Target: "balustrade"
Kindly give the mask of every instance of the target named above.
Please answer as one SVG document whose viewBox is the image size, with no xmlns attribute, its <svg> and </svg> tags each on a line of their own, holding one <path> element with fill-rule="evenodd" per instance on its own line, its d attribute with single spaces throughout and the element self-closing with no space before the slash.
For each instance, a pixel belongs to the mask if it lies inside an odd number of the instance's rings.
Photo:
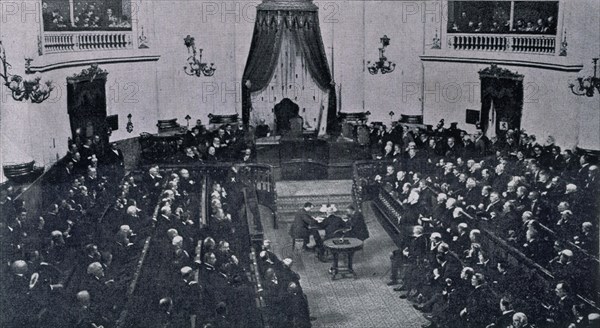
<svg viewBox="0 0 600 328">
<path fill-rule="evenodd" d="M 469 34 L 461 33 L 459 34 L 448 34 L 448 48 L 455 50 L 501 52 L 525 53 L 532 54 L 555 54 L 556 37 L 549 35 L 533 35 L 511 34 Z"/>
<path fill-rule="evenodd" d="M 44 32 L 44 53 L 53 53 L 104 50 L 111 50 L 132 49 L 132 31 L 64 31 L 62 32 Z"/>
</svg>

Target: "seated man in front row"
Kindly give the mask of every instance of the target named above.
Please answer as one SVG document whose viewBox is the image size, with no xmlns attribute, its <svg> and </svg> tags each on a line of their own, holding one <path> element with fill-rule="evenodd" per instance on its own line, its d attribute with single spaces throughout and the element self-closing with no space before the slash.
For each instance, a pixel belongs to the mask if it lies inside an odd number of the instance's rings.
<svg viewBox="0 0 600 328">
<path fill-rule="evenodd" d="M 303 250 L 312 250 L 307 245 L 309 241 L 311 234 L 316 242 L 315 250 L 316 249 L 319 260 L 324 261 L 324 249 L 323 242 L 319 234 L 318 229 L 319 221 L 318 221 L 310 215 L 310 211 L 314 208 L 313 203 L 307 202 L 299 212 L 295 215 L 293 224 L 291 225 L 289 233 L 294 239 L 303 239 Z"/>
</svg>

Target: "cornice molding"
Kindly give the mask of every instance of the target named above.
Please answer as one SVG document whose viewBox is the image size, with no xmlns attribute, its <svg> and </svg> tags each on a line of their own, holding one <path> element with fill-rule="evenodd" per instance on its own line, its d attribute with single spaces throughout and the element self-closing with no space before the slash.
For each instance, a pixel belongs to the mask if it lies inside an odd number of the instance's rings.
<svg viewBox="0 0 600 328">
<path fill-rule="evenodd" d="M 420 55 L 421 61 L 428 62 L 453 62 L 458 63 L 481 64 L 488 65 L 492 64 L 508 66 L 526 67 L 550 70 L 566 72 L 578 72 L 582 70 L 584 64 L 566 64 L 549 62 L 512 59 L 497 59 L 489 58 L 467 57 L 441 56 L 435 55 Z"/>
<path fill-rule="evenodd" d="M 85 66 L 89 66 L 93 64 L 112 64 L 123 63 L 146 62 L 157 61 L 160 59 L 160 55 L 137 55 L 135 56 L 114 56 L 97 58 L 81 59 L 68 60 L 39 65 L 31 65 L 30 70 L 31 73 L 52 71 L 59 69 L 76 67 Z"/>
</svg>

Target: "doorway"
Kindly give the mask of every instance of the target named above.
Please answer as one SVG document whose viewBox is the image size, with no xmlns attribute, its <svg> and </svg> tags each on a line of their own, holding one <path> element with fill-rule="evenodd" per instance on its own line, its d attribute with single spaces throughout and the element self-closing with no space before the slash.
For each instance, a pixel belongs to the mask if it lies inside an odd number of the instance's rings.
<svg viewBox="0 0 600 328">
<path fill-rule="evenodd" d="M 491 67 L 479 71 L 481 82 L 481 104 L 482 102 L 480 121 L 483 132 L 487 135 L 492 135 L 497 136 L 500 140 L 504 138 L 509 129 L 518 132 L 514 135 L 518 138 L 521 125 L 521 121 L 523 106 L 523 75 L 518 74 L 506 69 L 500 68 L 495 65 L 491 65 Z"/>
<path fill-rule="evenodd" d="M 106 93 L 105 89 L 106 81 L 106 74 L 99 74 L 92 79 L 88 78 L 79 78 L 75 77 L 67 79 L 67 104 L 72 134 L 72 139 L 77 145 L 81 145 L 86 139 L 92 138 L 96 135 L 100 137 L 100 141 L 104 147 L 108 144 L 109 132 L 107 121 L 106 100 Z"/>
</svg>

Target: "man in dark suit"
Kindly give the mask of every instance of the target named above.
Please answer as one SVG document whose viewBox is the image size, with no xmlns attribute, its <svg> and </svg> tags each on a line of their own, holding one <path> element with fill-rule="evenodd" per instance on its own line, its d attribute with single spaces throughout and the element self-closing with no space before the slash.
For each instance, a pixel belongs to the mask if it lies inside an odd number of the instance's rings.
<svg viewBox="0 0 600 328">
<path fill-rule="evenodd" d="M 453 238 L 452 249 L 456 252 L 459 257 L 463 257 L 465 253 L 470 247 L 471 243 L 469 235 L 469 229 L 467 223 L 462 222 L 457 225 L 457 234 Z"/>
<path fill-rule="evenodd" d="M 256 138 L 263 138 L 268 136 L 270 132 L 270 127 L 266 124 L 264 119 L 260 119 L 259 123 L 256 127 L 255 130 L 255 134 Z"/>
<path fill-rule="evenodd" d="M 494 321 L 496 312 L 494 304 L 496 304 L 492 293 L 486 283 L 484 274 L 477 273 L 472 277 L 471 282 L 474 287 L 473 291 L 468 298 L 466 307 L 461 312 L 461 317 L 467 319 L 469 328 L 479 328 L 486 327 L 489 323 Z"/>
<path fill-rule="evenodd" d="M 194 272 L 191 267 L 185 266 L 180 269 L 180 278 L 174 282 L 175 291 L 173 294 L 173 300 L 175 305 L 188 319 L 190 315 L 199 314 L 197 311 L 201 308 L 201 299 L 202 287 L 194 278 Z"/>
<path fill-rule="evenodd" d="M 552 245 L 545 241 L 540 237 L 538 232 L 534 229 L 529 229 L 526 233 L 526 237 L 527 241 L 523 248 L 523 253 L 529 258 L 535 262 L 539 264 L 543 265 L 547 264 L 551 257 L 554 252 L 553 251 Z"/>
<path fill-rule="evenodd" d="M 157 196 L 160 191 L 161 187 L 161 183 L 162 177 L 159 173 L 159 169 L 157 165 L 150 167 L 147 173 L 143 175 L 142 179 L 142 183 L 145 194 L 152 198 Z"/>
<path fill-rule="evenodd" d="M 193 127 L 192 129 L 185 134 L 184 141 L 184 145 L 188 147 L 192 147 L 195 146 L 197 147 L 200 141 L 200 131 L 198 127 Z"/>
<path fill-rule="evenodd" d="M 478 213 L 479 215 L 484 217 L 488 219 L 492 219 L 497 217 L 501 213 L 503 209 L 503 205 L 500 198 L 500 194 L 495 191 L 491 193 L 489 198 L 490 202 L 487 206 L 483 207 L 483 211 Z"/>
<path fill-rule="evenodd" d="M 391 263 L 391 275 L 389 285 L 396 285 L 399 283 L 398 279 L 399 272 L 403 264 L 408 264 L 409 268 L 405 272 L 407 274 L 423 264 L 427 255 L 427 251 L 428 243 L 427 238 L 423 234 L 424 228 L 418 225 L 413 227 L 411 240 L 407 243 L 403 250 L 400 249 L 393 251 L 390 257 Z M 400 286 L 402 287 L 397 287 L 393 290 L 400 291 L 407 290 L 409 286 Z M 405 282 L 409 285 L 412 277 L 406 277 Z"/>
<path fill-rule="evenodd" d="M 214 305 L 221 301 L 225 301 L 225 290 L 227 287 L 227 276 L 216 269 L 215 266 L 217 259 L 216 254 L 209 252 L 204 255 L 204 260 L 201 265 L 199 274 L 201 287 L 204 292 L 202 294 L 205 305 L 209 308 L 209 312 L 212 313 L 211 307 L 214 310 Z"/>
<path fill-rule="evenodd" d="M 324 207 L 320 209 L 320 212 L 324 213 L 328 216 L 318 225 L 325 230 L 325 240 L 336 237 L 339 237 L 347 232 L 351 230 L 351 228 L 349 220 L 344 221 L 340 216 L 336 215 L 337 211 L 337 207 L 333 204 L 329 206 L 323 205 Z"/>
<path fill-rule="evenodd" d="M 455 137 L 449 137 L 447 141 L 447 145 L 445 154 L 446 158 L 453 161 L 457 159 L 456 158 L 461 156 L 462 152 L 462 150 L 460 146 L 456 143 L 456 141 Z"/>
<path fill-rule="evenodd" d="M 574 314 L 572 309 L 576 302 L 574 297 L 572 294 L 570 286 L 564 282 L 560 282 L 556 285 L 555 292 L 558 298 L 557 303 L 549 308 L 550 316 L 550 321 L 554 323 L 556 327 L 562 327 L 576 321 L 577 319 Z"/>
<path fill-rule="evenodd" d="M 278 274 L 279 280 L 282 286 L 287 286 L 291 283 L 295 283 L 300 289 L 300 275 L 292 270 L 293 260 L 290 258 L 286 258 L 282 260 L 282 265 L 280 268 L 276 269 Z"/>
<path fill-rule="evenodd" d="M 310 215 L 310 211 L 314 208 L 313 203 L 307 202 L 299 212 L 295 216 L 289 232 L 291 237 L 297 239 L 303 239 L 303 250 L 310 250 L 307 245 L 309 241 L 312 235 L 316 244 L 315 248 L 319 259 L 323 259 L 324 248 L 322 240 L 316 227 L 319 225 L 318 221 Z"/>
<path fill-rule="evenodd" d="M 576 174 L 576 179 L 579 184 L 583 185 L 588 176 L 588 171 L 591 164 L 590 163 L 591 159 L 589 155 L 585 154 L 580 157 L 579 163 L 580 161 L 580 166 Z"/>
<path fill-rule="evenodd" d="M 503 328 L 510 327 L 513 322 L 513 317 L 515 313 L 512 302 L 511 298 L 508 296 L 503 296 L 500 301 L 500 307 L 501 315 L 497 317 L 495 321 L 486 326 L 489 328 Z"/>
<path fill-rule="evenodd" d="M 478 131 L 476 134 L 475 145 L 475 153 L 480 157 L 486 156 L 488 152 L 489 139 L 484 135 L 482 131 Z"/>
<path fill-rule="evenodd" d="M 74 163 L 71 161 L 67 161 L 62 169 L 60 169 L 57 175 L 57 182 L 61 183 L 66 186 L 67 184 L 72 182 L 74 175 Z"/>
<path fill-rule="evenodd" d="M 357 238 L 363 241 L 369 238 L 369 232 L 365 222 L 364 216 L 356 209 L 354 205 L 350 205 L 347 207 L 346 214 L 350 220 L 352 229 L 349 236 Z"/>
</svg>

